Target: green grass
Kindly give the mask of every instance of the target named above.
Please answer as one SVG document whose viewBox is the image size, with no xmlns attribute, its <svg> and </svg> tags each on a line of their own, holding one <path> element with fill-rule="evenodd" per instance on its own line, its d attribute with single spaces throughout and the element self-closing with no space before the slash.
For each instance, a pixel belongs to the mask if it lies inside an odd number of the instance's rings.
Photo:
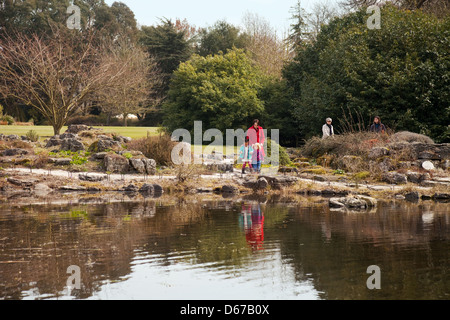
<svg viewBox="0 0 450 320">
<path fill-rule="evenodd" d="M 202 152 L 205 153 L 205 148 L 209 146 L 209 148 L 213 148 L 216 152 L 220 152 L 224 154 L 228 154 L 226 152 L 226 146 L 220 147 L 222 146 L 217 146 L 212 147 L 208 145 L 202 145 Z M 239 151 L 240 147 L 241 146 L 234 146 L 232 150 L 231 151 L 232 153 L 236 153 Z M 194 153 L 194 149 L 195 145 L 191 145 L 191 152 Z M 213 150 L 209 150 L 211 151 Z M 212 152 L 208 152 L 210 153 Z"/>
<path fill-rule="evenodd" d="M 15 126 L 17 125 L 6 126 L 2 125 L 0 128 L 0 132 L 6 135 L 15 134 L 20 136 L 25 135 L 28 131 L 33 130 L 37 132 L 41 139 L 49 138 L 49 137 L 53 136 L 53 128 L 50 126 Z M 158 127 L 93 127 L 103 129 L 107 133 L 116 133 L 120 135 L 129 137 L 134 139 L 137 138 L 146 137 L 148 132 L 150 132 L 150 135 L 157 135 Z M 67 129 L 67 127 L 63 127 L 60 133 L 64 133 Z"/>
</svg>

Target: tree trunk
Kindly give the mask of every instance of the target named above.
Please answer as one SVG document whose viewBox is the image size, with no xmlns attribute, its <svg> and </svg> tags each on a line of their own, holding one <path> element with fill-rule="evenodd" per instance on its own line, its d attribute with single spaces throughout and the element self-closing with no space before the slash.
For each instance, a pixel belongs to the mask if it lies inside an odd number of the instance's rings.
<svg viewBox="0 0 450 320">
<path fill-rule="evenodd" d="M 126 127 L 127 127 L 127 120 L 128 114 L 123 114 L 123 126 Z"/>
<path fill-rule="evenodd" d="M 60 135 L 61 130 L 62 126 L 63 125 L 53 125 L 54 135 Z"/>
</svg>

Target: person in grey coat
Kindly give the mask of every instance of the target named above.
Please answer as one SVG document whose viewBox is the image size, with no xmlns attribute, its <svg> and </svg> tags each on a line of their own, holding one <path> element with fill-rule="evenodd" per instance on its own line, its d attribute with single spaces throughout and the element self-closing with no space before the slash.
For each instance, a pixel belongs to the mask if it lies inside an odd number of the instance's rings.
<svg viewBox="0 0 450 320">
<path fill-rule="evenodd" d="M 331 118 L 327 118 L 325 123 L 322 128 L 323 135 L 323 139 L 332 136 L 334 136 L 334 129 L 332 124 L 332 120 Z"/>
</svg>

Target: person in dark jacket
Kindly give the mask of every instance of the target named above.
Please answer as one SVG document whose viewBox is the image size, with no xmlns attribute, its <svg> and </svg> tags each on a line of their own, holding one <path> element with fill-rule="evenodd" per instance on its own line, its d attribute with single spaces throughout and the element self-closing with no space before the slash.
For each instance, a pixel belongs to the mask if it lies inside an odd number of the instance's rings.
<svg viewBox="0 0 450 320">
<path fill-rule="evenodd" d="M 386 132 L 386 128 L 384 124 L 383 125 L 379 116 L 376 116 L 374 119 L 374 121 L 370 128 L 370 131 L 373 132 L 380 133 L 384 133 Z"/>
</svg>

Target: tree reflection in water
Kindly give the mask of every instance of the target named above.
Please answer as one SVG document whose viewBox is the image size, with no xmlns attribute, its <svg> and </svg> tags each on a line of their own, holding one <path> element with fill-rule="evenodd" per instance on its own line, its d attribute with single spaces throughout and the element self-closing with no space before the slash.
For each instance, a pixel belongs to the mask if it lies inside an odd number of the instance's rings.
<svg viewBox="0 0 450 320">
<path fill-rule="evenodd" d="M 271 292 L 289 298 L 296 298 L 295 288 L 306 281 L 312 283 L 322 299 L 448 299 L 450 283 L 449 271 L 450 259 L 450 204 L 429 202 L 410 204 L 403 202 L 381 203 L 376 210 L 369 212 L 335 212 L 330 210 L 325 202 L 302 198 L 261 201 L 252 199 L 240 200 L 215 198 L 190 200 L 174 199 L 153 199 L 95 204 L 39 205 L 7 205 L 0 208 L 0 299 L 45 298 L 69 298 L 66 293 L 67 267 L 74 265 L 81 267 L 82 289 L 71 291 L 74 298 L 83 299 L 95 296 L 105 283 L 124 283 L 132 276 L 137 263 L 151 264 L 163 270 L 198 269 L 228 276 L 217 279 L 225 281 L 253 272 L 252 279 L 267 274 L 269 264 L 272 287 L 266 288 L 270 299 Z M 366 268 L 371 265 L 377 265 L 381 268 L 382 289 L 370 291 L 365 285 L 367 279 Z M 286 276 L 286 268 L 293 271 Z"/>
</svg>

